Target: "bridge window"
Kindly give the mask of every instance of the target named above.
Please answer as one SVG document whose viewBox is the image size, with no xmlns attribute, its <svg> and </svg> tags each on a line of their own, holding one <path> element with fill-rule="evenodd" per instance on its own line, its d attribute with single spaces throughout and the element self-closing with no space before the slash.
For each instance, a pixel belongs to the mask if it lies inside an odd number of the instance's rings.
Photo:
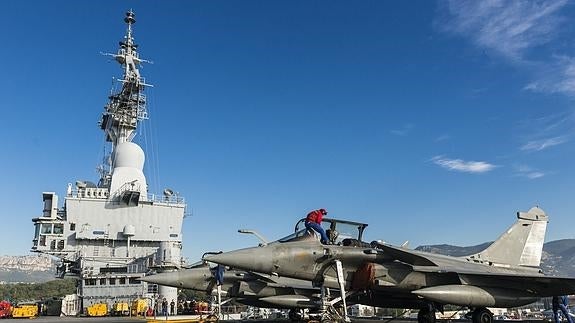
<svg viewBox="0 0 575 323">
<path fill-rule="evenodd" d="M 50 223 L 43 223 L 41 226 L 41 233 L 44 234 L 51 234 L 52 232 L 52 224 Z"/>
<path fill-rule="evenodd" d="M 58 224 L 54 224 L 53 231 L 54 234 L 63 234 L 63 232 L 64 228 L 62 223 L 56 223 Z"/>
<path fill-rule="evenodd" d="M 152 283 L 148 284 L 148 293 L 155 294 L 159 293 L 158 292 L 158 285 L 156 284 L 150 284 Z"/>
</svg>

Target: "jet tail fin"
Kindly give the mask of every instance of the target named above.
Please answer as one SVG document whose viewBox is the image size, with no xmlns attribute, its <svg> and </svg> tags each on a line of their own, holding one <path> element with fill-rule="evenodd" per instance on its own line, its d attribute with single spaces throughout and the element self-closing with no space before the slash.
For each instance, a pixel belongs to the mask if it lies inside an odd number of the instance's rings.
<svg viewBox="0 0 575 323">
<path fill-rule="evenodd" d="M 514 224 L 486 249 L 476 254 L 466 257 L 468 258 L 481 260 L 499 264 L 505 264 L 515 266 L 539 267 L 541 259 L 544 240 L 548 221 L 548 217 L 543 210 L 538 207 L 533 207 L 527 212 L 517 212 L 517 220 Z"/>
</svg>

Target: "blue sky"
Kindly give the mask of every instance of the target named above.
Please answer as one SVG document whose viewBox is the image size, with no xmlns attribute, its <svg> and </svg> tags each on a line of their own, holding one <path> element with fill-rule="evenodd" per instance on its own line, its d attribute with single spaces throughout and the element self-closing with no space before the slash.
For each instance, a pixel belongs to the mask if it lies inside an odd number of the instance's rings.
<svg viewBox="0 0 575 323">
<path fill-rule="evenodd" d="M 574 137 L 575 57 L 574 6 L 566 1 L 484 1 L 63 1 L 5 1 L 0 4 L 0 72 L 0 104 L 3 116 L 0 200 L 5 227 L 0 254 L 27 255 L 33 236 L 32 218 L 42 214 L 42 191 L 54 191 L 63 197 L 67 183 L 81 179 L 97 181 L 96 167 L 103 157 L 104 137 L 97 125 L 114 77 L 122 76 L 120 67 L 99 52 L 114 52 L 125 31 L 124 12 L 131 7 L 137 15 L 134 33 L 141 57 L 154 61 L 140 71 L 154 87 L 148 92 L 150 120 L 142 127 L 139 141 L 147 154 L 145 170 L 152 193 L 168 187 L 186 197 L 188 205 L 184 228 L 184 255 L 194 262 L 204 251 L 229 250 L 256 244 L 256 238 L 237 234 L 239 228 L 255 229 L 268 238 L 278 238 L 292 232 L 295 222 L 313 208 L 327 208 L 330 216 L 369 223 L 366 239 L 382 239 L 392 243 L 473 245 L 494 239 L 514 221 L 516 212 L 539 204 L 550 216 L 547 240 L 575 237 Z"/>
</svg>

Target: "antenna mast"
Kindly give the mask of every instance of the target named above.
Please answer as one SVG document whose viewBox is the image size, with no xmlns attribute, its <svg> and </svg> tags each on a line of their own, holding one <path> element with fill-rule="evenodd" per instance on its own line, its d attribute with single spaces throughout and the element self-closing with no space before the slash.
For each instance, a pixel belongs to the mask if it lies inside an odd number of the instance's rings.
<svg viewBox="0 0 575 323">
<path fill-rule="evenodd" d="M 123 78 L 117 81 L 121 86 L 116 91 L 112 90 L 109 101 L 104 108 L 101 119 L 99 123 L 100 127 L 105 133 L 107 142 L 111 142 L 112 146 L 112 150 L 110 158 L 105 158 L 108 162 L 107 170 L 103 167 L 99 168 L 101 173 L 100 186 L 108 186 L 111 179 L 111 173 L 115 166 L 115 161 L 116 147 L 120 144 L 126 142 L 131 142 L 135 136 L 137 127 L 139 122 L 148 118 L 146 106 L 146 97 L 144 93 L 145 87 L 150 85 L 146 84 L 138 69 L 142 62 L 149 62 L 140 58 L 137 51 L 138 45 L 134 42 L 132 26 L 136 21 L 134 12 L 131 10 L 126 13 L 124 21 L 127 25 L 126 33 L 123 40 L 119 42 L 119 48 L 117 54 L 103 54 L 113 57 L 123 68 Z"/>
</svg>

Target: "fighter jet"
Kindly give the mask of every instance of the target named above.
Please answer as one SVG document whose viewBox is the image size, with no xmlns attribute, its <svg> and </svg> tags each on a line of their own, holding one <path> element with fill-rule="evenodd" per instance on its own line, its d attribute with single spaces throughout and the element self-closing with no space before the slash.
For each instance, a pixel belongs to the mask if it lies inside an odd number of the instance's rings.
<svg viewBox="0 0 575 323">
<path fill-rule="evenodd" d="M 296 317 L 301 313 L 297 310 L 304 309 L 317 310 L 319 306 L 318 298 L 321 290 L 311 286 L 310 282 L 286 277 L 279 277 L 233 269 L 225 270 L 221 284 L 221 296 L 233 299 L 242 304 L 264 308 L 273 308 L 292 309 L 290 316 Z M 206 262 L 202 262 L 185 269 L 146 276 L 140 279 L 147 282 L 162 285 L 199 291 L 215 296 L 217 281 L 214 269 Z"/>
<path fill-rule="evenodd" d="M 545 276 L 539 268 L 548 217 L 541 208 L 535 207 L 526 212 L 518 212 L 516 222 L 485 250 L 469 256 L 455 257 L 429 253 L 395 246 L 380 242 L 367 243 L 351 238 L 338 239 L 337 227 L 330 224 L 330 234 L 336 244 L 322 245 L 314 234 L 302 228 L 289 236 L 263 246 L 243 249 L 205 257 L 209 261 L 241 269 L 312 281 L 314 286 L 333 289 L 340 288 L 342 295 L 346 295 L 348 301 L 380 307 L 419 309 L 418 323 L 435 323 L 435 311 L 442 311 L 444 305 L 451 304 L 471 308 L 473 323 L 492 323 L 493 315 L 486 307 L 514 307 L 529 304 L 542 297 L 575 293 L 575 279 Z"/>
</svg>

